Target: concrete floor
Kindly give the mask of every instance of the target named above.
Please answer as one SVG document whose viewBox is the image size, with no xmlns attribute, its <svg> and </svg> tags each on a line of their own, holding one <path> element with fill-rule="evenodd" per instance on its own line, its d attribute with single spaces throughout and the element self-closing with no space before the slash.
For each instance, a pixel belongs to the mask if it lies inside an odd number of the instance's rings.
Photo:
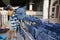
<svg viewBox="0 0 60 40">
<path fill-rule="evenodd" d="M 34 40 L 31 34 L 27 32 L 25 32 L 25 40 Z M 21 33 L 17 32 L 17 38 L 13 38 L 12 36 L 11 40 L 24 40 L 24 38 L 19 34 Z M 7 36 L 8 37 L 7 33 L 2 33 L 4 34 L 0 34 L 0 35 Z M 13 34 L 12 33 L 12 35 L 13 35 Z M 27 34 L 27 35 L 26 36 L 26 34 Z M 7 40 L 7 39 L 6 38 L 6 40 Z"/>
<path fill-rule="evenodd" d="M 11 40 L 24 40 L 22 36 L 18 33 L 17 34 L 17 38 L 13 38 L 12 36 Z M 1 35 L 8 36 L 7 33 L 3 33 L 5 34 L 0 34 Z M 7 40 L 7 39 L 6 38 L 6 40 Z"/>
</svg>

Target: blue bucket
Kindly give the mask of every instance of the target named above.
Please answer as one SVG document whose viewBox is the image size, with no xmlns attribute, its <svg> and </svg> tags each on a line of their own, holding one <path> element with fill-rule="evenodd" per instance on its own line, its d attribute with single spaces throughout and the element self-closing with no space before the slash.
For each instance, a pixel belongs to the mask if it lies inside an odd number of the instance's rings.
<svg viewBox="0 0 60 40">
<path fill-rule="evenodd" d="M 0 40 L 6 40 L 7 37 L 3 35 L 0 35 Z"/>
</svg>

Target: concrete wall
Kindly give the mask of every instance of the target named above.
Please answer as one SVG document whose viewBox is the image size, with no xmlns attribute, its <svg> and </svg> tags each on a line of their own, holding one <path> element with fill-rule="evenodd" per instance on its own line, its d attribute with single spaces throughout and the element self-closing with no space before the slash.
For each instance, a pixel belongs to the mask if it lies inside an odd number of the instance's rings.
<svg viewBox="0 0 60 40">
<path fill-rule="evenodd" d="M 8 11 L 4 10 L 3 11 L 3 7 L 0 7 L 0 13 L 2 17 L 1 16 L 2 21 L 0 22 L 2 22 L 2 26 L 5 25 L 9 24 L 8 23 L 8 18 L 7 14 L 8 16 Z"/>
<path fill-rule="evenodd" d="M 39 16 L 43 15 L 43 12 L 39 11 L 26 11 L 26 15 L 32 15 Z"/>
<path fill-rule="evenodd" d="M 7 17 L 8 13 L 8 12 L 4 10 L 5 11 L 0 11 L 2 16 L 2 25 L 7 25 L 8 23 L 8 15 Z"/>
</svg>

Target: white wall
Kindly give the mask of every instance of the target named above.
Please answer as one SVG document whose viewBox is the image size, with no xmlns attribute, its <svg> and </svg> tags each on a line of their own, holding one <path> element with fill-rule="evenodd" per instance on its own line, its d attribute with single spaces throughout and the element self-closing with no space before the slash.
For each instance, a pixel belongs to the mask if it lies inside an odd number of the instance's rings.
<svg viewBox="0 0 60 40">
<path fill-rule="evenodd" d="M 48 19 L 48 12 L 49 4 L 49 0 L 44 0 L 43 9 L 43 19 Z"/>
</svg>

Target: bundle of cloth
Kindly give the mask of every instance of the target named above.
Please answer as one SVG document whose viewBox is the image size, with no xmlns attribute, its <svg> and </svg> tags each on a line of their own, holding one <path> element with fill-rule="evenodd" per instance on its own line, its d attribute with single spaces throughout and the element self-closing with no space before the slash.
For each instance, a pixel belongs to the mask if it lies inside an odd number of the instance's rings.
<svg viewBox="0 0 60 40">
<path fill-rule="evenodd" d="M 43 20 L 33 16 L 28 16 L 26 19 L 27 20 L 30 21 L 27 23 L 27 21 L 24 21 L 24 23 L 26 25 L 26 28 L 32 35 L 37 40 L 39 39 L 39 40 L 42 40 L 43 39 L 43 40 L 49 40 L 50 39 L 51 40 L 50 38 L 49 39 L 47 39 L 48 38 L 48 35 L 52 37 L 53 40 L 55 40 L 55 38 L 57 38 L 60 39 L 58 36 L 60 35 L 60 24 L 56 23 L 54 24 L 54 23 L 48 23 Z M 40 34 L 45 34 L 45 36 L 43 37 L 43 35 Z M 28 23 L 31 22 L 31 24 Z M 44 38 L 44 39 L 43 38 Z"/>
</svg>

